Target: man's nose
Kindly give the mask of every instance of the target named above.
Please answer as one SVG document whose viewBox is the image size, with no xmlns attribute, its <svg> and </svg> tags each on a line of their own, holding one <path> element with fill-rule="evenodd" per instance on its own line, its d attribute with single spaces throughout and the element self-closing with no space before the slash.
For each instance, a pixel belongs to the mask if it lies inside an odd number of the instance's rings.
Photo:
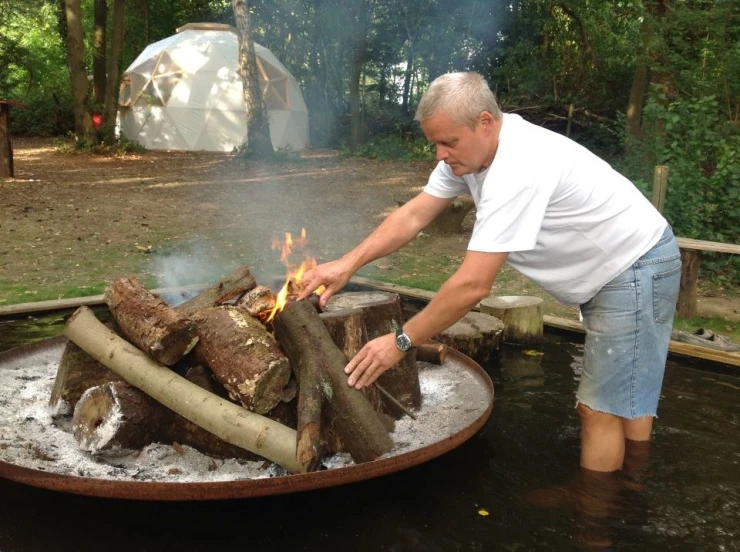
<svg viewBox="0 0 740 552">
<path fill-rule="evenodd" d="M 440 145 L 436 145 L 436 159 L 437 161 L 441 161 L 445 159 L 449 156 L 449 151 L 444 147 Z"/>
</svg>

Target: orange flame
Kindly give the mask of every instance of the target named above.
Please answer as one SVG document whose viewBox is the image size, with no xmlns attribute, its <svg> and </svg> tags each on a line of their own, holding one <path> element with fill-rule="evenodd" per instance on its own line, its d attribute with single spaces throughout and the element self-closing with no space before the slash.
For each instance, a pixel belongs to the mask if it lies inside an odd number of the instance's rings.
<svg viewBox="0 0 740 552">
<path fill-rule="evenodd" d="M 307 241 L 307 236 L 305 228 L 301 228 L 301 236 L 294 240 L 290 233 L 286 233 L 283 241 L 276 237 L 272 240 L 272 250 L 281 250 L 281 260 L 287 269 L 286 278 L 286 282 L 278 293 L 276 299 L 276 303 L 265 322 L 268 323 L 272 321 L 277 314 L 283 310 L 288 301 L 289 296 L 294 295 L 301 289 L 302 279 L 305 272 L 317 266 L 316 260 L 312 256 L 305 255 L 303 261 L 297 265 L 291 261 L 291 256 L 294 252 L 294 248 L 299 250 L 305 248 Z M 319 294 L 323 292 L 325 286 L 321 286 L 315 293 Z"/>
</svg>

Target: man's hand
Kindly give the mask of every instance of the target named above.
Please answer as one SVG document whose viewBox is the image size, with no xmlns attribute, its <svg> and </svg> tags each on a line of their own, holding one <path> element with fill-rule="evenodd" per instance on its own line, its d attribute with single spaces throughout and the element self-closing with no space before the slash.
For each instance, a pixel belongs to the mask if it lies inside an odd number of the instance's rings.
<svg viewBox="0 0 740 552">
<path fill-rule="evenodd" d="M 352 274 L 352 271 L 347 262 L 341 259 L 319 265 L 304 274 L 301 283 L 303 288 L 297 300 L 307 299 L 316 289 L 323 285 L 325 289 L 320 295 L 319 303 L 322 309 L 325 308 L 328 301 L 333 295 L 347 284 Z"/>
<path fill-rule="evenodd" d="M 358 389 L 369 386 L 381 375 L 390 368 L 400 362 L 405 354 L 396 347 L 394 334 L 387 334 L 368 342 L 348 364 L 345 368 L 345 373 L 349 374 L 348 384 Z"/>
</svg>

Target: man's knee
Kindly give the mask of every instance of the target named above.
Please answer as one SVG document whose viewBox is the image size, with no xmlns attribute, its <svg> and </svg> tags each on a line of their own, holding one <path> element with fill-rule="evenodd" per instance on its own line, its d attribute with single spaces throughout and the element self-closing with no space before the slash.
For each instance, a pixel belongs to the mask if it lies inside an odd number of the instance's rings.
<svg viewBox="0 0 740 552">
<path fill-rule="evenodd" d="M 621 426 L 621 419 L 617 416 L 595 410 L 581 402 L 579 402 L 577 406 L 577 410 L 583 426 L 586 427 L 597 426 L 606 427 L 612 425 L 617 426 Z"/>
</svg>

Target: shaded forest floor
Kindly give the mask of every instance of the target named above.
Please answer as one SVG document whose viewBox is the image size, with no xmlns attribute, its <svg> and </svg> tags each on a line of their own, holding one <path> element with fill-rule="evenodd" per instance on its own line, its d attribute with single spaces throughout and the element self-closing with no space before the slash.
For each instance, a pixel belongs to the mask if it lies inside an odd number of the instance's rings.
<svg viewBox="0 0 740 552">
<path fill-rule="evenodd" d="M 15 178 L 0 182 L 0 305 L 97 294 L 116 276 L 137 275 L 147 286 L 160 287 L 212 282 L 238 264 L 245 264 L 268 286 L 285 274 L 279 251 L 271 249 L 272 240 L 289 232 L 296 237 L 304 227 L 309 241 L 304 251 L 296 250 L 292 259 L 299 262 L 305 252 L 324 262 L 342 254 L 368 234 L 388 213 L 417 193 L 423 186 L 434 162 L 380 161 L 343 157 L 331 150 L 311 150 L 294 159 L 274 163 L 244 162 L 223 154 L 150 152 L 117 157 L 57 152 L 53 139 L 15 139 L 14 144 Z M 435 289 L 457 268 L 464 254 L 473 220 L 469 215 L 462 234 L 437 238 L 423 233 L 406 248 L 363 269 L 358 275 L 425 289 Z M 736 290 L 718 290 L 702 286 L 699 307 L 701 317 L 717 317 L 729 334 L 740 327 L 740 293 Z M 559 304 L 508 267 L 497 279 L 493 295 L 538 295 L 544 297 L 546 313 L 576 319 L 577 310 Z"/>
</svg>

